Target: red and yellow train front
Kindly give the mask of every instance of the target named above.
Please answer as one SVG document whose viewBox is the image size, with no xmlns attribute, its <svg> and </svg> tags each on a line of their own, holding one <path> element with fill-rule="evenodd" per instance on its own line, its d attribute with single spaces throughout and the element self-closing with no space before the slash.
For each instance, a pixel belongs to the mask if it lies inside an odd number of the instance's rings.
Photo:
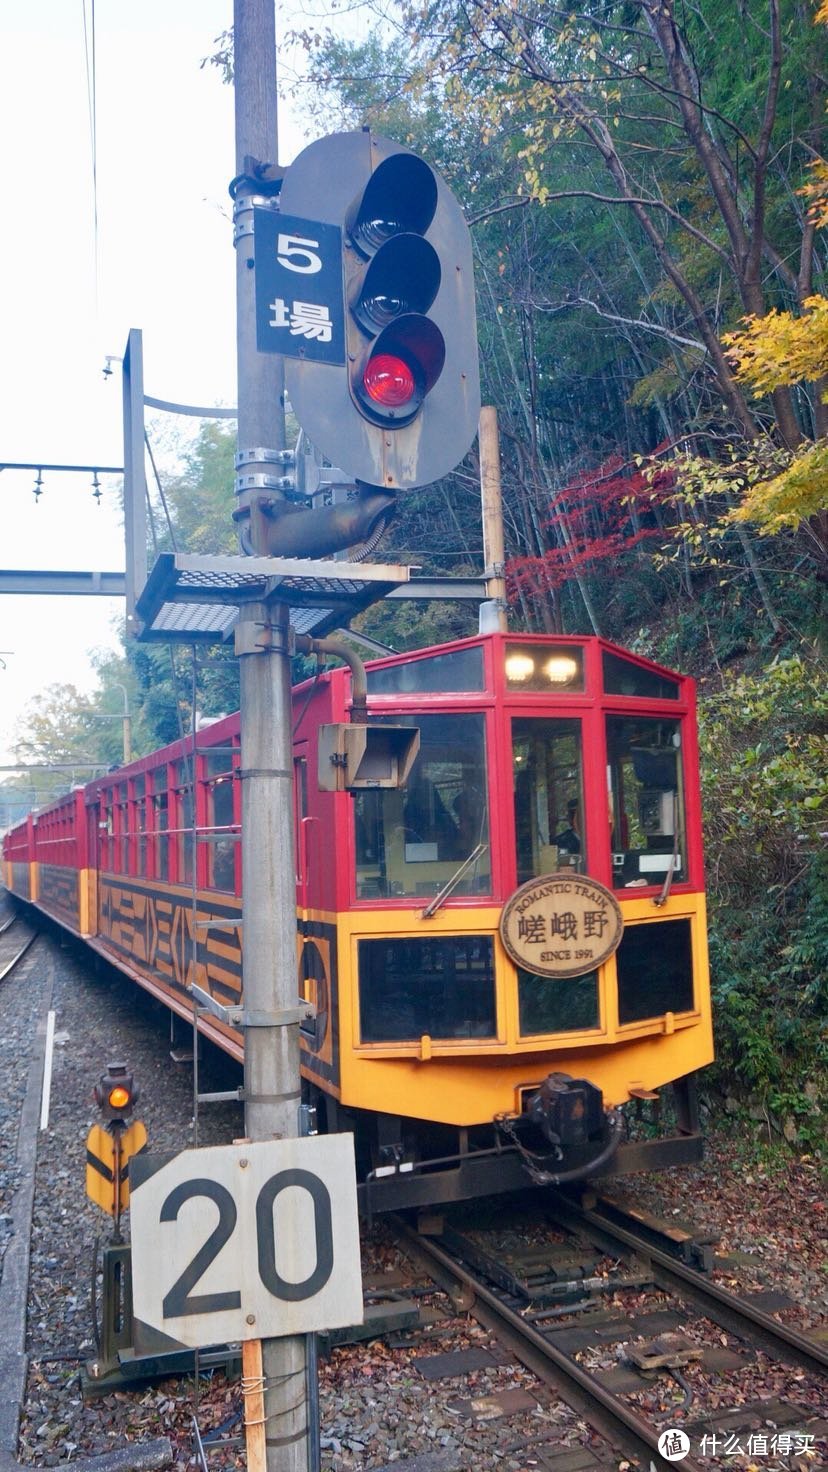
<svg viewBox="0 0 828 1472">
<path fill-rule="evenodd" d="M 300 812 L 300 861 L 310 879 L 304 912 L 306 993 L 325 1002 L 304 1056 L 306 1071 L 346 1109 L 473 1129 L 500 1116 L 521 1116 L 550 1072 L 590 1081 L 610 1109 L 689 1075 L 712 1057 L 693 683 L 595 639 L 514 638 L 496 635 L 368 667 L 370 719 L 418 727 L 420 754 L 405 787 L 336 795 L 337 817 L 332 828 Z M 555 916 L 525 928 L 522 966 L 508 955 L 498 932 L 503 906 L 521 884 L 552 872 L 574 881 L 585 874 L 611 891 L 623 915 L 623 935 L 615 953 L 592 970 L 577 959 L 584 940 L 564 896 Z M 334 719 L 346 716 L 346 676 L 336 671 L 331 686 Z M 583 974 L 550 977 L 531 961 L 542 953 Z M 312 722 L 308 721 L 308 760 L 314 761 Z"/>
</svg>

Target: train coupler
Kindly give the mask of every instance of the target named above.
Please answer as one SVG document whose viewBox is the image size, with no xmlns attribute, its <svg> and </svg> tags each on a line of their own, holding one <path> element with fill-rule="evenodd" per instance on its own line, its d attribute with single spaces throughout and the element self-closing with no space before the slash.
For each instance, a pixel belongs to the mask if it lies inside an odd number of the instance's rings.
<svg viewBox="0 0 828 1472">
<path fill-rule="evenodd" d="M 564 1073 L 550 1073 L 530 1098 L 522 1115 L 502 1115 L 495 1118 L 496 1129 L 516 1148 L 531 1179 L 538 1185 L 557 1185 L 581 1180 L 606 1167 L 617 1151 L 623 1133 L 623 1120 L 619 1110 L 604 1110 L 602 1091 L 586 1079 L 574 1079 Z M 529 1145 L 533 1136 L 537 1146 L 538 1136 L 545 1142 L 540 1149 Z"/>
<path fill-rule="evenodd" d="M 551 1072 L 529 1102 L 527 1113 L 531 1122 L 554 1148 L 564 1151 L 586 1145 L 589 1141 L 602 1133 L 604 1122 L 603 1096 L 601 1090 L 585 1079 L 574 1079 L 567 1074 Z"/>
</svg>

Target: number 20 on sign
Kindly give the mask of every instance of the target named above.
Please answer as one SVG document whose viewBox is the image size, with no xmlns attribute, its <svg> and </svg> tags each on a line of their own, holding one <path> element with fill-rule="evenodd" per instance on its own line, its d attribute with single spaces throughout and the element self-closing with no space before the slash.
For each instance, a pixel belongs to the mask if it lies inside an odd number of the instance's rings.
<svg viewBox="0 0 828 1472">
<path fill-rule="evenodd" d="M 263 1142 L 186 1151 L 172 1156 L 141 1156 L 132 1181 L 131 1210 L 133 1303 L 135 1319 L 186 1346 L 197 1347 L 231 1341 L 291 1335 L 360 1323 L 363 1315 L 353 1142 L 350 1134 Z"/>
</svg>

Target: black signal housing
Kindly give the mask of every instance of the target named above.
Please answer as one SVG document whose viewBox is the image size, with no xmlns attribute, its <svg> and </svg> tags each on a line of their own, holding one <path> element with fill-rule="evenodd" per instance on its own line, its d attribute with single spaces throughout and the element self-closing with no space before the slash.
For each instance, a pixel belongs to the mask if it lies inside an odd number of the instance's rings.
<svg viewBox="0 0 828 1472">
<path fill-rule="evenodd" d="M 105 1120 L 110 1123 L 125 1122 L 133 1111 L 139 1096 L 139 1090 L 135 1083 L 134 1074 L 125 1063 L 112 1062 L 93 1089 L 94 1098 Z"/>
<path fill-rule="evenodd" d="M 389 491 L 429 484 L 454 469 L 467 452 L 476 434 L 480 403 L 471 242 L 461 208 L 438 173 L 412 151 L 367 131 L 331 135 L 308 146 L 286 172 L 280 203 L 287 216 L 337 225 L 341 231 L 346 353 L 344 365 L 292 357 L 285 359 L 286 387 L 294 415 L 315 447 L 360 482 Z M 380 395 L 369 386 L 378 379 Z"/>
</svg>

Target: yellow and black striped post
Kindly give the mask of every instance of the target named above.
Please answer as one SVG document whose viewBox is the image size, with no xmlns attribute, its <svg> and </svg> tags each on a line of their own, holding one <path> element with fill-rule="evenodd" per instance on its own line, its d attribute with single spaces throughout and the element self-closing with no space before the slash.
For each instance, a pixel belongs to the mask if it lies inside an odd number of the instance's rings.
<svg viewBox="0 0 828 1472">
<path fill-rule="evenodd" d="M 131 1125 L 108 1129 L 101 1125 L 93 1125 L 87 1138 L 86 1155 L 86 1191 L 89 1198 L 103 1210 L 114 1218 L 116 1239 L 119 1235 L 121 1213 L 127 1209 L 129 1201 L 129 1159 L 144 1150 L 147 1144 L 147 1133 L 142 1121 L 134 1121 Z"/>
</svg>

